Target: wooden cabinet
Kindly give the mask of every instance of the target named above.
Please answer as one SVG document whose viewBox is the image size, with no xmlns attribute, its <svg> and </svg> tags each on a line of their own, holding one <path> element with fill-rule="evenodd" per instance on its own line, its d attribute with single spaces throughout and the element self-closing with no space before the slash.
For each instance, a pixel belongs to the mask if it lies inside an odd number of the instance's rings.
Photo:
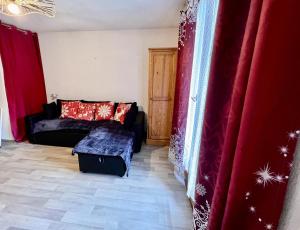
<svg viewBox="0 0 300 230">
<path fill-rule="evenodd" d="M 147 143 L 155 145 L 168 145 L 170 140 L 174 102 L 175 84 L 176 77 L 177 57 L 177 48 L 162 48 L 158 49 L 149 49 L 149 86 L 148 93 L 149 97 L 148 104 L 148 134 Z"/>
</svg>

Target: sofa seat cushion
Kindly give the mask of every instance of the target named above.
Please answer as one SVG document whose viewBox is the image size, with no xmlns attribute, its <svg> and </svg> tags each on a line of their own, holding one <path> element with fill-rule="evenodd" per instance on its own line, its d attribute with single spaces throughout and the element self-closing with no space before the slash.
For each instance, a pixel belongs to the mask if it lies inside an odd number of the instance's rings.
<svg viewBox="0 0 300 230">
<path fill-rule="evenodd" d="M 90 134 L 83 139 L 77 144 L 73 150 L 73 154 L 90 154 L 99 156 L 116 157 L 116 158 L 121 157 L 126 165 L 127 171 L 130 167 L 131 158 L 133 153 L 134 136 L 134 132 L 122 129 L 117 129 L 110 127 L 99 127 L 90 132 Z"/>
<path fill-rule="evenodd" d="M 69 130 L 70 130 L 90 131 L 100 126 L 107 127 L 116 128 L 114 129 L 120 128 L 120 124 L 117 123 L 119 122 L 109 121 L 88 121 L 84 120 L 66 119 L 54 119 L 50 120 L 42 120 L 35 123 L 33 129 L 32 133 L 34 134 L 44 132 L 50 131 Z"/>
</svg>

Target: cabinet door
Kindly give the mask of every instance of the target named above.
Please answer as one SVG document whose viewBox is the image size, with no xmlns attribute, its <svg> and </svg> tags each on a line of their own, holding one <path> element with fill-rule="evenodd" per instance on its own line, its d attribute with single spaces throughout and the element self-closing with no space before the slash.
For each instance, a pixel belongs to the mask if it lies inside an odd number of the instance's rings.
<svg viewBox="0 0 300 230">
<path fill-rule="evenodd" d="M 153 140 L 149 142 L 160 144 L 168 144 L 171 132 L 172 121 L 174 100 L 177 58 L 177 49 L 160 49 L 150 50 L 150 58 L 149 81 L 149 116 L 148 139 Z"/>
</svg>

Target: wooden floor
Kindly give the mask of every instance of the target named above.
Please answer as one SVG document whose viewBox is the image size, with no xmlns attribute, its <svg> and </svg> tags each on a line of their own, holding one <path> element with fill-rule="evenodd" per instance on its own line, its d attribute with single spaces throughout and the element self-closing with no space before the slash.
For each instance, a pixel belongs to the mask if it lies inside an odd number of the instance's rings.
<svg viewBox="0 0 300 230">
<path fill-rule="evenodd" d="M 192 212 L 183 187 L 176 180 L 172 174 L 172 170 L 167 158 L 167 148 L 144 146 L 141 153 L 134 155 L 131 169 L 128 178 L 122 178 L 114 176 L 79 173 L 76 155 L 71 157 L 71 149 L 67 148 L 53 147 L 34 145 L 24 143 L 18 144 L 6 141 L 0 149 L 0 229 L 14 230 L 19 229 L 31 229 L 42 230 L 46 229 L 61 230 L 67 229 L 74 230 L 100 229 L 109 230 L 119 229 L 124 230 L 189 230 L 192 226 Z"/>
</svg>

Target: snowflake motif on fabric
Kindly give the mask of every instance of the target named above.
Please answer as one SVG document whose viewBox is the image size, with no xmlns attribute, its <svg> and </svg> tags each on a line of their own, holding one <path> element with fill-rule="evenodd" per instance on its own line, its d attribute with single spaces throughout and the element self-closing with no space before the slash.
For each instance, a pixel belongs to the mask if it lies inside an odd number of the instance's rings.
<svg viewBox="0 0 300 230">
<path fill-rule="evenodd" d="M 111 114 L 111 108 L 107 105 L 103 105 L 99 107 L 98 111 L 98 115 L 104 118 L 106 118 L 110 116 Z"/>
<path fill-rule="evenodd" d="M 66 117 L 69 113 L 69 108 L 67 106 L 63 106 L 61 111 L 61 115 L 62 117 Z"/>
<path fill-rule="evenodd" d="M 180 13 L 180 17 L 179 36 L 179 44 L 180 46 L 184 46 L 184 42 L 186 38 L 186 26 L 188 26 L 188 25 L 196 22 L 197 18 L 197 12 L 198 8 L 199 0 L 187 0 L 186 5 L 186 9 L 181 11 Z"/>
<path fill-rule="evenodd" d="M 285 178 L 281 175 L 279 174 L 274 177 L 274 178 L 276 181 L 277 182 L 282 183 L 284 179 Z"/>
<path fill-rule="evenodd" d="M 78 110 L 79 108 L 79 101 L 63 101 L 61 105 L 61 118 L 71 118 L 76 119 Z"/>
<path fill-rule="evenodd" d="M 273 229 L 273 228 L 272 224 L 267 224 L 266 223 L 265 228 L 269 230 Z"/>
<path fill-rule="evenodd" d="M 295 139 L 298 137 L 296 136 L 300 134 L 296 132 L 298 131 L 294 132 L 290 132 L 289 134 L 289 138 L 291 139 Z"/>
<path fill-rule="evenodd" d="M 92 121 L 94 119 L 94 115 L 95 109 L 93 104 L 87 103 L 80 103 L 77 116 L 76 118 L 78 119 L 78 118 L 83 120 Z"/>
<path fill-rule="evenodd" d="M 256 210 L 257 209 L 253 206 L 252 205 L 249 209 L 251 213 L 252 211 L 254 213 Z"/>
<path fill-rule="evenodd" d="M 200 209 L 198 209 L 194 207 L 193 211 L 194 227 L 195 230 L 207 230 L 208 226 L 208 222 L 211 209 L 210 210 L 210 206 L 207 200 L 206 201 L 206 207 L 200 205 Z"/>
<path fill-rule="evenodd" d="M 276 173 L 272 171 L 269 163 L 268 163 L 253 174 L 257 175 L 256 180 L 256 184 L 259 185 L 263 185 L 263 187 L 265 187 L 269 184 L 273 183 L 274 182 L 279 184 L 288 182 L 289 176 L 290 175 L 286 175 L 287 171 L 280 173 Z M 292 131 L 288 133 L 288 143 L 289 144 L 280 146 L 278 149 L 279 152 L 283 162 L 287 164 L 287 170 L 291 170 L 292 167 L 294 162 L 288 161 L 288 156 L 291 152 L 292 146 L 291 148 L 291 144 L 295 144 L 300 137 L 300 130 L 295 130 L 297 131 Z M 254 196 L 252 192 L 248 190 L 245 194 L 245 198 L 249 203 L 249 211 L 260 225 L 264 227 L 265 229 L 270 230 L 277 228 L 271 223 L 266 222 L 263 217 L 258 215 L 259 212 L 256 212 L 256 207 L 252 205 L 253 199 L 250 197 Z"/>
<path fill-rule="evenodd" d="M 201 196 L 205 196 L 207 192 L 205 186 L 201 184 L 197 184 L 196 186 L 196 190 L 197 194 L 199 194 Z"/>
<path fill-rule="evenodd" d="M 187 24 L 185 21 L 181 23 L 179 27 L 179 36 L 178 41 L 180 46 L 184 46 L 184 42 L 186 37 L 186 24 Z M 180 47 L 179 48 L 180 50 Z"/>
<path fill-rule="evenodd" d="M 185 137 L 184 133 L 177 129 L 175 133 L 176 134 L 171 135 L 170 139 L 169 156 L 168 156 L 171 163 L 176 167 L 179 172 L 183 172 L 184 171 L 183 166 L 183 155 L 184 141 L 184 137 Z"/>
<path fill-rule="evenodd" d="M 266 166 L 255 173 L 258 177 L 256 180 L 257 184 L 263 184 L 264 188 L 268 183 L 271 183 L 275 181 L 276 181 L 275 177 L 273 176 L 274 174 L 271 170 L 268 164 Z"/>
<path fill-rule="evenodd" d="M 280 149 L 280 153 L 283 154 L 284 157 L 287 157 L 289 152 L 288 147 L 287 146 L 283 146 L 278 149 Z"/>
<path fill-rule="evenodd" d="M 186 8 L 180 12 L 180 23 L 189 22 L 187 23 L 192 23 L 196 22 L 197 18 L 197 14 L 198 8 L 199 0 L 187 0 L 186 5 L 185 3 Z"/>
</svg>

